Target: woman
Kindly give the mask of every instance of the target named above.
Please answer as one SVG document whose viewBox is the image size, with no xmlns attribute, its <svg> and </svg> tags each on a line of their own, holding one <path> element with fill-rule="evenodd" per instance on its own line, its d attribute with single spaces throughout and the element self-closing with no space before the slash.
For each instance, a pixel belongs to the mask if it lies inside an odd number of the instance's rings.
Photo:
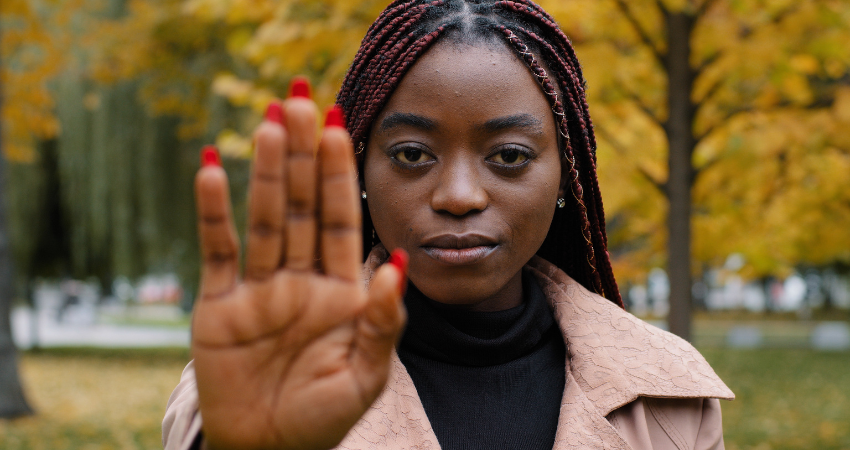
<svg viewBox="0 0 850 450">
<path fill-rule="evenodd" d="M 284 106 L 272 104 L 257 131 L 244 278 L 238 278 L 238 246 L 230 214 L 226 177 L 213 150 L 207 149 L 196 182 L 203 263 L 202 292 L 193 314 L 193 360 L 171 398 L 163 426 L 165 448 L 396 449 L 551 448 L 714 449 L 723 447 L 718 398 L 734 397 L 695 349 L 676 337 L 649 326 L 624 311 L 607 253 L 602 204 L 595 172 L 595 143 L 579 66 L 570 43 L 548 15 L 530 1 L 423 0 L 391 3 L 369 30 L 316 145 L 316 114 L 305 80 L 296 80 Z M 361 281 L 361 249 L 368 251 L 365 290 Z M 408 255 L 410 283 L 405 296 Z"/>
</svg>

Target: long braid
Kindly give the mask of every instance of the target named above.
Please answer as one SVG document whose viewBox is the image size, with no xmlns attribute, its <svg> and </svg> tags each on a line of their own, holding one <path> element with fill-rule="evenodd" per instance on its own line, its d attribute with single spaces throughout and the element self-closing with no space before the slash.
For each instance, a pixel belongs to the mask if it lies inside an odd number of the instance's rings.
<svg viewBox="0 0 850 450">
<path fill-rule="evenodd" d="M 337 99 L 345 114 L 350 132 L 357 149 L 358 166 L 362 168 L 366 143 L 373 122 L 412 65 L 442 36 L 473 43 L 485 36 L 495 36 L 506 42 L 535 76 L 551 107 L 557 124 L 572 202 L 569 207 L 556 213 L 540 254 L 563 269 L 585 287 L 605 296 L 622 307 L 622 302 L 611 267 L 607 246 L 603 209 L 596 171 L 596 143 L 587 103 L 582 72 L 572 45 L 551 16 L 530 0 L 394 0 L 369 29 L 347 74 Z M 372 240 L 371 218 L 364 207 L 364 250 L 368 251 Z M 552 73 L 548 75 L 538 57 Z"/>
<path fill-rule="evenodd" d="M 577 100 L 574 110 L 580 113 L 577 118 L 581 124 L 581 132 L 588 146 L 587 161 L 590 171 L 588 178 L 593 199 L 589 204 L 594 218 L 591 222 L 598 247 L 605 249 L 605 256 L 602 260 L 604 276 L 606 280 L 606 284 L 615 287 L 612 291 L 617 298 L 617 303 L 623 304 L 613 274 L 607 248 L 607 239 L 605 225 L 603 204 L 596 174 L 596 141 L 585 93 L 585 86 L 581 69 L 575 51 L 568 38 L 547 12 L 534 3 L 521 0 L 506 0 L 495 3 L 497 7 L 509 8 L 517 13 L 529 15 L 546 26 L 557 39 L 553 39 L 559 50 L 566 54 L 568 61 L 564 61 L 549 41 L 544 40 L 532 32 L 526 33 L 543 48 L 547 49 L 550 56 L 558 61 L 558 66 L 564 68 L 572 83 L 567 82 L 566 78 L 561 77 L 561 87 L 565 92 L 576 95 L 570 100 Z"/>
<path fill-rule="evenodd" d="M 574 81 L 572 85 L 562 82 L 562 88 L 566 89 L 581 86 L 578 97 L 582 105 L 579 110 L 583 111 L 583 120 L 587 122 L 587 126 L 582 129 L 587 135 L 588 141 L 591 145 L 591 153 L 593 157 L 594 175 L 596 159 L 595 157 L 596 145 L 595 135 L 589 114 L 589 109 L 586 98 L 585 89 L 581 68 L 574 49 L 570 43 L 569 39 L 555 23 L 554 19 L 543 9 L 532 3 L 521 0 L 507 0 L 497 3 L 497 6 L 506 6 L 520 13 L 524 12 L 530 14 L 543 23 L 558 37 L 556 41 L 560 50 L 568 56 L 569 63 L 562 62 L 563 66 L 567 68 Z M 603 209 L 598 184 L 598 179 L 595 175 L 592 179 L 595 195 L 600 211 Z M 552 49 L 550 43 L 538 38 L 538 42 L 549 47 L 550 53 L 554 58 L 560 58 L 556 51 Z M 599 224 L 602 235 L 605 236 L 605 223 L 602 216 Z"/>
<path fill-rule="evenodd" d="M 596 174 L 596 159 L 591 152 L 585 152 L 586 159 L 585 163 L 589 168 L 589 176 L 585 177 L 594 200 L 589 202 L 590 214 L 597 220 L 590 220 L 587 225 L 592 228 L 593 236 L 596 242 L 596 246 L 607 249 L 607 241 L 604 226 L 604 211 L 602 211 L 602 202 Z M 584 111 L 585 113 L 577 116 L 576 121 L 581 127 L 582 133 L 589 148 L 595 148 L 595 141 L 589 116 L 586 112 L 588 108 L 583 92 L 574 92 L 575 83 L 569 83 L 561 81 L 561 87 L 567 98 L 573 105 L 573 111 Z M 559 62 L 559 66 L 567 68 L 570 75 L 574 75 L 551 44 L 540 37 L 536 33 L 522 29 L 518 29 L 535 41 L 538 45 L 549 53 L 550 57 Z M 610 268 L 610 256 L 601 259 L 607 266 L 603 272 L 608 279 L 606 284 L 615 284 L 616 282 L 613 278 L 613 272 Z"/>
<path fill-rule="evenodd" d="M 556 116 L 559 132 L 565 137 L 569 136 L 567 121 L 563 106 L 553 85 L 545 70 L 540 66 L 526 44 L 522 42 L 514 32 L 506 27 L 500 25 L 499 29 L 503 34 L 508 42 L 537 78 L 549 100 L 553 111 Z M 603 294 L 604 290 L 596 267 L 595 254 L 591 233 L 591 227 L 583 197 L 583 188 L 579 178 L 579 172 L 576 167 L 576 161 L 572 151 L 572 147 L 568 141 L 564 149 L 565 156 L 569 163 L 569 176 L 571 180 L 571 191 L 577 203 L 581 221 L 582 236 L 587 245 L 588 253 L 586 257 L 591 270 L 589 275 L 591 279 L 593 288 L 598 293 Z"/>
</svg>

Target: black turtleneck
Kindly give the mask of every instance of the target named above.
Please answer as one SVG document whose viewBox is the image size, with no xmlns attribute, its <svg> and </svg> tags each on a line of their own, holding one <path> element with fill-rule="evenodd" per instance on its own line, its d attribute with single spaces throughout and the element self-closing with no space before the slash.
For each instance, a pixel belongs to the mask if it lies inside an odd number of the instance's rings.
<svg viewBox="0 0 850 450">
<path fill-rule="evenodd" d="M 399 357 L 410 374 L 441 447 L 445 450 L 491 450 L 498 449 L 549 450 L 553 447 L 565 380 L 566 352 L 561 335 L 544 294 L 531 275 L 523 272 L 523 304 L 509 310 L 494 312 L 474 312 L 438 303 L 427 298 L 412 285 L 404 300 L 408 311 L 408 324 L 398 348 Z"/>
</svg>

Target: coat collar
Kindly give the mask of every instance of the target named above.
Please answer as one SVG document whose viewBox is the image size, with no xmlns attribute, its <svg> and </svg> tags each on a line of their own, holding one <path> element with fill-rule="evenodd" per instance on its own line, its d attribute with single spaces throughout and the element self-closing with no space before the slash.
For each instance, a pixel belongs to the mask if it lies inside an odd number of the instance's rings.
<svg viewBox="0 0 850 450">
<path fill-rule="evenodd" d="M 723 383 L 700 354 L 689 344 L 676 336 L 645 323 L 598 295 L 591 293 L 551 263 L 535 256 L 526 267 L 537 279 L 552 307 L 567 347 L 567 378 L 561 406 L 554 450 L 581 449 L 629 449 L 628 445 L 605 417 L 612 411 L 641 397 L 690 398 L 714 398 L 731 399 L 735 396 Z M 388 384 L 385 390 L 338 447 L 345 450 L 386 449 L 407 448 L 421 450 L 439 450 L 439 445 L 411 378 L 396 354 L 393 354 Z M 370 254 L 364 267 L 364 274 L 368 284 L 378 266 L 388 259 L 387 251 L 379 245 Z"/>
<path fill-rule="evenodd" d="M 731 400 L 735 396 L 719 378 L 699 352 L 683 339 L 644 322 L 600 296 L 590 292 L 555 266 L 536 256 L 527 266 L 536 277 L 551 304 L 568 349 L 570 371 L 586 396 L 604 415 L 635 400 L 638 396 L 670 398 L 717 398 Z"/>
</svg>

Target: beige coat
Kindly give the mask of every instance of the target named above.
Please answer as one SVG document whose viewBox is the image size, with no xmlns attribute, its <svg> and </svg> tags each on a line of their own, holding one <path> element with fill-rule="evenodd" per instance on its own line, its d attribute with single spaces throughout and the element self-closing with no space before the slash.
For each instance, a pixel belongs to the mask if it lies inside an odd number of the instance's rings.
<svg viewBox="0 0 850 450">
<path fill-rule="evenodd" d="M 534 258 L 527 267 L 536 277 L 552 307 L 567 347 L 566 378 L 554 450 L 573 449 L 656 449 L 685 450 L 724 449 L 719 399 L 733 399 L 734 395 L 717 376 L 701 355 L 687 342 L 669 333 L 647 324 L 603 298 L 588 291 L 555 266 L 539 258 Z M 383 393 L 344 439 L 337 449 L 354 450 L 414 449 L 421 450 L 439 450 L 439 445 L 411 379 L 398 357 L 393 355 L 390 379 Z M 179 384 L 169 400 L 163 424 L 163 443 L 166 450 L 188 450 L 201 430 L 193 363 L 184 370 Z M 386 252 L 373 252 L 365 266 L 370 276 L 379 263 L 386 259 Z"/>
</svg>

